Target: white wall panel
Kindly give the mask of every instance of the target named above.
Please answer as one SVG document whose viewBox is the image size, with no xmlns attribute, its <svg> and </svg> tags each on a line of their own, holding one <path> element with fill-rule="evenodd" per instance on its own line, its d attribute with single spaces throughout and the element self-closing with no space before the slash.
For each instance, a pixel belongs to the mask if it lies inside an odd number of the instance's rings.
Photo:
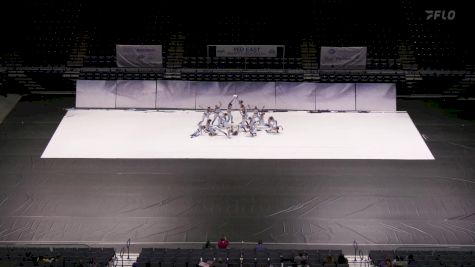
<svg viewBox="0 0 475 267">
<path fill-rule="evenodd" d="M 381 111 L 396 111 L 396 88 L 395 84 L 391 83 L 356 83 L 356 110 Z"/>
<path fill-rule="evenodd" d="M 213 107 L 221 102 L 223 109 L 227 108 L 227 105 L 232 98 L 235 93 L 235 90 L 232 82 L 214 82 L 196 81 L 192 81 L 191 85 L 196 91 L 196 109 L 204 109 L 208 107 Z"/>
<path fill-rule="evenodd" d="M 315 83 L 301 82 L 276 82 L 276 109 L 299 110 L 315 110 L 315 93 L 316 85 Z"/>
<path fill-rule="evenodd" d="M 116 108 L 116 81 L 106 80 L 78 80 L 76 86 L 76 107 L 81 108 Z"/>
<path fill-rule="evenodd" d="M 157 95 L 156 108 L 166 108 L 189 109 L 195 109 L 195 92 L 194 88 L 190 87 L 190 81 L 160 80 L 157 80 Z"/>
<path fill-rule="evenodd" d="M 317 83 L 316 94 L 316 110 L 355 110 L 355 88 L 353 83 Z"/>
<path fill-rule="evenodd" d="M 234 82 L 236 93 L 241 101 L 242 99 L 246 106 L 249 105 L 252 107 L 256 106 L 260 108 L 264 107 L 267 109 L 275 109 L 275 82 Z"/>
<path fill-rule="evenodd" d="M 116 108 L 155 108 L 156 96 L 156 80 L 142 80 L 144 81 L 136 80 L 117 80 L 117 91 Z"/>
</svg>

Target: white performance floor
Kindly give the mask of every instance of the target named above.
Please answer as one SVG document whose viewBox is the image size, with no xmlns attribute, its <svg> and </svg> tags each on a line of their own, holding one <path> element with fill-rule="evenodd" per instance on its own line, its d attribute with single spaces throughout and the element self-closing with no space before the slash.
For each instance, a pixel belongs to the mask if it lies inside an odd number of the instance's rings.
<svg viewBox="0 0 475 267">
<path fill-rule="evenodd" d="M 387 113 L 310 113 L 297 111 L 268 113 L 266 119 L 271 113 L 283 128 L 281 134 L 269 134 L 264 131 L 259 131 L 256 137 L 251 137 L 247 134 L 240 134 L 229 139 L 223 135 L 213 136 L 204 135 L 194 138 L 190 138 L 202 116 L 202 111 L 177 111 L 99 110 L 69 110 L 63 119 L 44 152 L 41 158 L 205 158 L 228 159 L 378 159 L 433 160 L 433 156 L 407 113 L 403 112 Z M 241 121 L 237 110 L 234 115 L 236 121 Z"/>
</svg>

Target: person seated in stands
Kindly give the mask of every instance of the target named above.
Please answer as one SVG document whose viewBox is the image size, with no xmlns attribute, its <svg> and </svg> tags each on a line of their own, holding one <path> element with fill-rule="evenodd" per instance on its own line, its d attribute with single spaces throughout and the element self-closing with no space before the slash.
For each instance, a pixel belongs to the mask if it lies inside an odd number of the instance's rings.
<svg viewBox="0 0 475 267">
<path fill-rule="evenodd" d="M 97 265 L 97 264 L 94 258 L 90 258 L 89 262 L 88 263 L 88 267 L 96 267 Z"/>
<path fill-rule="evenodd" d="M 37 262 L 40 266 L 42 264 L 49 263 L 53 262 L 55 258 L 53 257 L 49 257 L 39 256 L 37 260 Z"/>
<path fill-rule="evenodd" d="M 395 267 L 407 267 L 407 261 L 405 261 L 402 257 L 396 256 L 392 263 L 392 266 Z"/>
<path fill-rule="evenodd" d="M 392 262 L 390 258 L 385 259 L 387 260 L 381 262 L 379 266 L 380 267 L 393 267 Z"/>
<path fill-rule="evenodd" d="M 262 240 L 258 240 L 258 241 L 255 247 L 255 251 L 258 252 L 264 252 L 266 249 L 263 244 Z"/>
<path fill-rule="evenodd" d="M 210 240 L 207 240 L 205 244 L 203 246 L 204 249 L 213 249 L 217 247 L 209 242 L 211 241 Z"/>
<path fill-rule="evenodd" d="M 26 251 L 24 258 L 23 256 L 23 261 L 33 261 L 33 263 L 36 259 L 30 251 L 28 251 L 27 253 Z"/>
<path fill-rule="evenodd" d="M 304 254 L 305 253 L 301 251 L 294 257 L 293 262 L 298 266 L 305 266 L 307 262 L 308 256 Z"/>
<path fill-rule="evenodd" d="M 200 263 L 199 261 L 198 266 L 203 267 L 212 267 L 214 262 L 212 260 L 202 261 L 202 259 L 200 259 Z"/>
<path fill-rule="evenodd" d="M 334 256 L 329 255 L 325 257 L 324 264 L 325 267 L 334 266 L 336 265 L 336 263 L 333 257 Z"/>
<path fill-rule="evenodd" d="M 341 253 L 338 257 L 337 262 L 339 264 L 348 264 L 348 259 L 342 254 Z"/>
<path fill-rule="evenodd" d="M 212 266 L 215 267 L 227 267 L 227 265 L 222 258 L 218 258 L 213 264 Z"/>
<path fill-rule="evenodd" d="M 411 254 L 409 255 L 408 256 L 407 261 L 407 265 L 408 267 L 412 267 L 417 266 L 417 264 L 415 260 L 413 255 Z"/>
<path fill-rule="evenodd" d="M 227 240 L 226 236 L 223 236 L 220 240 L 219 242 L 218 240 L 218 248 L 223 249 L 227 249 L 229 245 L 229 241 Z"/>
</svg>

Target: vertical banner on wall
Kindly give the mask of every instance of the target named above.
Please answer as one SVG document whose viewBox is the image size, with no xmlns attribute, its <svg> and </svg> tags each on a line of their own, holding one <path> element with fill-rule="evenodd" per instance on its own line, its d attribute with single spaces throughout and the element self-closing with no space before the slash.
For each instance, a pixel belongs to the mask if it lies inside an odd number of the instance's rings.
<svg viewBox="0 0 475 267">
<path fill-rule="evenodd" d="M 208 45 L 208 57 L 284 57 L 285 46 L 281 45 Z M 209 52 L 214 51 L 210 54 Z"/>
<path fill-rule="evenodd" d="M 81 108 L 116 108 L 116 80 L 77 80 L 76 87 L 76 107 Z"/>
<path fill-rule="evenodd" d="M 116 45 L 116 58 L 118 67 L 162 67 L 162 45 Z"/>
<path fill-rule="evenodd" d="M 367 47 L 321 47 L 320 62 L 320 69 L 365 69 L 366 67 Z"/>
</svg>

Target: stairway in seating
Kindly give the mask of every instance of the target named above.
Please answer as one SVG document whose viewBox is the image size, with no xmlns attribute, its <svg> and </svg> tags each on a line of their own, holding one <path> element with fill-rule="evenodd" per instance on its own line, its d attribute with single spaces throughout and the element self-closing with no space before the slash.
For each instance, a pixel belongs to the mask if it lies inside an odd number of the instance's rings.
<svg viewBox="0 0 475 267">
<path fill-rule="evenodd" d="M 24 69 L 24 62 L 22 58 L 17 54 L 13 53 L 14 54 L 9 54 L 4 57 L 5 61 L 5 66 L 12 69 L 7 71 L 7 77 L 14 80 L 16 82 L 21 85 L 26 89 L 31 92 L 32 91 L 41 91 L 46 89 L 40 85 L 29 76 L 27 74 Z"/>
<path fill-rule="evenodd" d="M 301 43 L 301 47 L 302 67 L 304 69 L 318 69 L 317 54 L 318 52 L 315 44 L 312 40 L 308 39 L 303 39 Z"/>
<path fill-rule="evenodd" d="M 420 74 L 421 73 L 415 72 L 406 72 L 405 75 L 406 86 L 409 94 L 412 95 L 417 95 L 417 93 L 416 89 L 418 83 L 423 80 L 423 79 Z"/>
<path fill-rule="evenodd" d="M 457 97 L 460 99 L 468 100 L 469 98 L 473 100 L 474 99 L 469 96 L 473 95 L 473 89 L 475 86 L 475 74 L 471 73 L 470 74 L 466 74 L 464 78 L 460 81 L 451 86 L 448 90 L 444 91 L 444 94 L 452 95 Z"/>
<path fill-rule="evenodd" d="M 181 68 L 182 66 L 184 50 L 184 46 L 185 36 L 181 32 L 177 32 L 172 34 L 171 34 L 168 46 L 167 61 L 167 68 Z"/>
<path fill-rule="evenodd" d="M 84 63 L 84 60 L 87 56 L 88 48 L 89 36 L 87 32 L 85 32 L 78 36 L 77 36 L 74 44 L 68 59 L 66 66 L 71 67 L 83 67 Z"/>
<path fill-rule="evenodd" d="M 416 62 L 414 52 L 411 46 L 406 43 L 405 41 L 399 40 L 398 48 L 398 52 L 400 57 L 400 62 L 403 70 L 417 70 L 418 66 Z"/>
</svg>

